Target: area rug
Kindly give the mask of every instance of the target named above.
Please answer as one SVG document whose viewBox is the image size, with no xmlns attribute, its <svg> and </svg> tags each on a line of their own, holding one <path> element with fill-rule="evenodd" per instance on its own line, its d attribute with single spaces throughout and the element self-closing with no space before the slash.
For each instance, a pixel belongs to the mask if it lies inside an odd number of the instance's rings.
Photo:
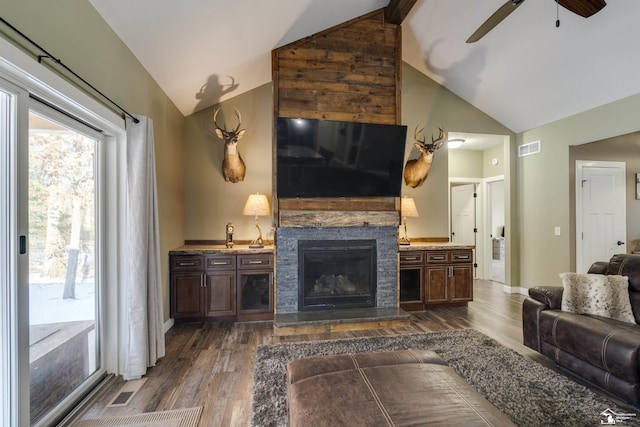
<svg viewBox="0 0 640 427">
<path fill-rule="evenodd" d="M 409 349 L 429 349 L 436 352 L 447 361 L 454 370 L 496 407 L 520 426 L 599 426 L 606 411 L 622 414 L 629 414 L 630 410 L 621 408 L 602 396 L 550 369 L 530 360 L 481 333 L 471 329 L 444 332 L 377 337 L 351 338 L 334 340 L 264 345 L 257 347 L 251 421 L 253 426 L 287 426 L 286 362 L 295 359 L 321 355 Z M 619 425 L 640 425 L 635 416 Z"/>
<path fill-rule="evenodd" d="M 72 424 L 72 427 L 174 427 L 197 427 L 199 422 L 202 411 L 202 407 L 196 407 L 192 408 L 180 409 L 145 413 L 131 416 L 83 420 L 78 421 Z"/>
</svg>

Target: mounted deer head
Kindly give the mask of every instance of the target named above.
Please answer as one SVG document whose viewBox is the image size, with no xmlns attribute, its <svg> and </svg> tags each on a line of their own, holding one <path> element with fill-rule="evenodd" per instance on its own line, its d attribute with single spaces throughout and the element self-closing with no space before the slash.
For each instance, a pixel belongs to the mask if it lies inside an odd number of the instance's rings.
<svg viewBox="0 0 640 427">
<path fill-rule="evenodd" d="M 434 152 L 440 148 L 444 144 L 445 132 L 443 128 L 439 128 L 439 135 L 437 139 L 432 138 L 432 144 L 426 144 L 426 138 L 419 139 L 419 136 L 423 129 L 418 129 L 417 125 L 414 134 L 414 138 L 417 142 L 413 145 L 421 152 L 419 159 L 408 160 L 405 165 L 404 176 L 405 184 L 413 188 L 421 186 L 426 179 L 434 157 Z"/>
<path fill-rule="evenodd" d="M 239 153 L 237 147 L 237 142 L 244 136 L 245 129 L 240 130 L 241 122 L 241 115 L 238 109 L 234 107 L 235 114 L 238 120 L 238 124 L 236 128 L 232 130 L 227 130 L 225 126 L 221 128 L 217 123 L 217 115 L 221 109 L 215 109 L 213 117 L 213 121 L 216 128 L 215 131 L 217 136 L 224 140 L 224 156 L 222 164 L 223 175 L 226 182 L 236 183 L 244 180 L 246 170 L 246 166 Z"/>
</svg>

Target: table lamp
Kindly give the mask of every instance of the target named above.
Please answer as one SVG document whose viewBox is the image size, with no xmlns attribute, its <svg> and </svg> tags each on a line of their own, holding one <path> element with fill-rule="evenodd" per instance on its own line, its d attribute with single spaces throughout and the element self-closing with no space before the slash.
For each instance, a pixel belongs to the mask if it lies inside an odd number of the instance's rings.
<svg viewBox="0 0 640 427">
<path fill-rule="evenodd" d="M 258 216 L 267 216 L 271 214 L 269 202 L 266 196 L 257 193 L 249 196 L 245 204 L 243 211 L 243 215 L 250 216 L 255 216 L 255 225 L 259 233 L 258 237 L 251 242 L 249 246 L 251 248 L 262 248 L 264 247 L 261 229 L 258 222 Z"/>
<path fill-rule="evenodd" d="M 401 197 L 401 207 L 400 209 L 403 220 L 404 230 L 404 235 L 399 240 L 399 245 L 409 245 L 410 243 L 407 232 L 407 226 L 406 221 L 407 217 L 419 217 L 416 207 L 415 203 L 413 198 L 407 197 Z"/>
</svg>

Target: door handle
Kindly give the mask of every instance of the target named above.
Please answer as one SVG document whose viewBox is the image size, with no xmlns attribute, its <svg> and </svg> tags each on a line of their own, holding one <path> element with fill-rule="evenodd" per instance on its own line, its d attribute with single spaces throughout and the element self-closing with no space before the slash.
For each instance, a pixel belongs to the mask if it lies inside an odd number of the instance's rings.
<svg viewBox="0 0 640 427">
<path fill-rule="evenodd" d="M 619 240 L 618 240 L 617 243 L 618 246 L 623 245 L 626 243 L 621 241 Z"/>
</svg>

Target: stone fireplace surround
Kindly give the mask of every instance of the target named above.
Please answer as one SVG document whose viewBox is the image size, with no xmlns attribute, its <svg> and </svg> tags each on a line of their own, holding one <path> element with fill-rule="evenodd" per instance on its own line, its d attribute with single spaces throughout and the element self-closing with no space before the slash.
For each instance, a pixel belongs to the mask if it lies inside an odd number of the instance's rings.
<svg viewBox="0 0 640 427">
<path fill-rule="evenodd" d="M 397 226 L 353 226 L 351 227 L 279 227 L 276 231 L 275 239 L 276 243 L 276 269 L 275 274 L 276 314 L 298 313 L 298 240 L 376 240 L 377 272 L 376 308 L 397 308 L 397 280 L 398 268 Z"/>
</svg>

